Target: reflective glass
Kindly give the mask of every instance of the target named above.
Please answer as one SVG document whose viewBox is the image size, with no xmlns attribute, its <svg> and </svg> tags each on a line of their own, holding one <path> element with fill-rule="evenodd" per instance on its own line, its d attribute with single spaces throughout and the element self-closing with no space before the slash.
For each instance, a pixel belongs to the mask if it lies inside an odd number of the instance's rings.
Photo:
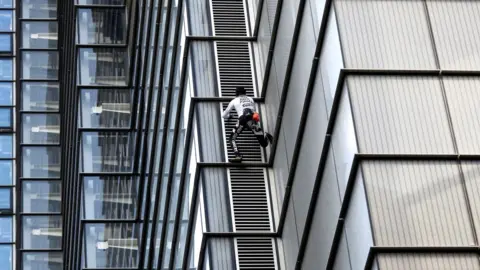
<svg viewBox="0 0 480 270">
<path fill-rule="evenodd" d="M 125 4 L 125 0 L 76 0 L 79 5 L 123 5 Z"/>
<path fill-rule="evenodd" d="M 22 65 L 22 77 L 25 79 L 58 79 L 58 67 L 59 63 L 58 52 L 50 51 L 29 51 L 27 52 L 23 52 Z"/>
<path fill-rule="evenodd" d="M 61 212 L 61 181 L 27 181 L 23 180 L 22 183 L 22 212 L 27 213 L 57 213 Z"/>
<path fill-rule="evenodd" d="M 63 270 L 63 260 L 61 252 L 24 252 L 22 258 L 23 266 L 22 270 Z"/>
<path fill-rule="evenodd" d="M 115 177 L 85 177 L 83 184 L 84 189 L 82 198 L 84 211 L 83 211 L 85 219 L 134 219 L 137 207 L 138 181 L 128 177 Z"/>
<path fill-rule="evenodd" d="M 40 19 L 56 18 L 57 14 L 57 8 L 56 4 L 57 0 L 31 0 L 27 1 L 22 1 L 22 18 L 33 18 L 37 19 L 42 18 Z"/>
<path fill-rule="evenodd" d="M 23 22 L 22 27 L 22 36 L 23 34 L 22 43 L 22 47 L 25 48 L 48 49 L 56 49 L 58 42 L 58 26 L 57 22 Z"/>
<path fill-rule="evenodd" d="M 0 188 L 0 212 L 6 211 L 9 212 L 12 210 L 12 202 L 11 198 L 12 194 L 12 189 L 10 188 Z"/>
<path fill-rule="evenodd" d="M 2 269 L 9 270 L 13 269 L 13 246 L 11 245 L 0 245 L 0 265 L 2 265 Z"/>
<path fill-rule="evenodd" d="M 7 10 L 0 10 L 0 31 L 6 31 L 4 32 L 13 31 L 13 11 Z"/>
<path fill-rule="evenodd" d="M 61 156 L 60 147 L 48 146 L 46 147 L 24 147 L 22 155 L 22 177 L 27 178 L 59 178 L 60 174 Z"/>
<path fill-rule="evenodd" d="M 0 0 L 0 8 L 13 8 L 13 0 Z"/>
<path fill-rule="evenodd" d="M 60 139 L 60 114 L 22 114 L 22 143 L 39 144 L 59 143 Z"/>
<path fill-rule="evenodd" d="M 12 126 L 12 109 L 8 108 L 0 108 L 0 128 L 11 128 Z"/>
<path fill-rule="evenodd" d="M 127 29 L 126 20 L 127 22 L 125 9 L 79 9 L 78 14 L 78 42 L 81 44 L 125 44 L 126 42 Z"/>
<path fill-rule="evenodd" d="M 0 80 L 13 80 L 13 59 L 11 58 L 4 58 L 0 59 Z"/>
<path fill-rule="evenodd" d="M 10 217 L 0 217 L 0 243 L 10 243 L 14 241 L 13 236 L 13 217 L 9 216 Z"/>
<path fill-rule="evenodd" d="M 111 224 L 86 224 L 84 231 L 84 243 L 83 243 L 85 252 L 86 268 L 132 268 L 137 267 L 138 259 L 138 243 L 141 231 L 140 229 L 140 225 L 136 224 L 113 223 Z"/>
<path fill-rule="evenodd" d="M 9 82 L 0 82 L 0 105 L 13 105 L 13 83 Z"/>
<path fill-rule="evenodd" d="M 132 100 L 132 92 L 128 90 L 102 89 L 101 90 L 93 89 L 83 89 L 81 92 L 81 119 L 82 127 L 130 127 L 131 110 Z"/>
<path fill-rule="evenodd" d="M 13 183 L 13 161 L 11 160 L 0 160 L 0 185 L 12 185 Z"/>
<path fill-rule="evenodd" d="M 23 244 L 22 248 L 27 249 L 56 249 L 62 247 L 62 220 L 61 216 L 23 216 L 22 223 L 22 234 Z"/>
<path fill-rule="evenodd" d="M 82 48 L 79 52 L 80 65 L 78 71 L 79 80 L 81 85 L 102 85 L 123 86 L 127 85 L 128 63 L 128 56 L 127 49 L 119 48 Z"/>
<path fill-rule="evenodd" d="M 3 134 L 5 135 L 0 135 L 0 158 L 12 158 L 13 156 L 13 135 L 9 134 Z"/>
<path fill-rule="evenodd" d="M 12 50 L 12 35 L 10 34 L 0 34 L 0 52 L 11 52 Z"/>
<path fill-rule="evenodd" d="M 59 87 L 58 83 L 44 83 L 31 82 L 27 83 L 22 83 L 22 110 L 29 111 L 59 111 Z"/>
<path fill-rule="evenodd" d="M 132 170 L 133 144 L 133 136 L 126 132 L 86 132 L 82 134 L 82 150 L 83 172 L 129 172 Z"/>
</svg>

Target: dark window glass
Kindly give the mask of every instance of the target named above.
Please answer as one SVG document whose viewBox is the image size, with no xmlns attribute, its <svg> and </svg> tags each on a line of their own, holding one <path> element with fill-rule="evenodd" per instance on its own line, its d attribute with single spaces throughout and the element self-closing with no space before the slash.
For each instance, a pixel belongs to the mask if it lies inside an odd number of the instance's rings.
<svg viewBox="0 0 480 270">
<path fill-rule="evenodd" d="M 45 147 L 35 147 L 24 147 L 22 154 L 22 177 L 27 178 L 60 178 L 60 168 L 61 162 L 60 147 L 49 146 Z"/>
<path fill-rule="evenodd" d="M 132 92 L 128 90 L 104 89 L 96 90 L 98 89 L 83 89 L 81 92 L 81 123 L 82 127 L 130 127 L 132 96 Z"/>
<path fill-rule="evenodd" d="M 126 22 L 126 14 L 125 9 L 103 9 L 79 9 L 78 14 L 78 29 L 77 36 L 79 44 L 125 44 L 126 42 L 127 29 Z"/>
<path fill-rule="evenodd" d="M 60 137 L 60 116 L 57 114 L 23 114 L 22 119 L 22 142 L 25 143 L 36 144 L 40 144 L 59 143 Z"/>
<path fill-rule="evenodd" d="M 57 0 L 22 0 L 22 17 L 25 18 L 45 19 L 52 18 L 56 18 L 57 14 L 57 6 L 56 4 Z"/>
<path fill-rule="evenodd" d="M 23 180 L 22 183 L 22 211 L 25 213 L 57 213 L 61 212 L 61 181 L 27 181 Z"/>
<path fill-rule="evenodd" d="M 5 135 L 0 135 L 0 158 L 13 158 L 13 136 L 10 134 L 3 134 Z"/>
<path fill-rule="evenodd" d="M 4 32 L 13 31 L 13 11 L 7 10 L 0 10 L 0 31 L 6 31 Z"/>
<path fill-rule="evenodd" d="M 10 213 L 12 209 L 12 202 L 11 198 L 12 194 L 12 189 L 10 188 L 0 188 L 0 212 L 5 212 Z"/>
<path fill-rule="evenodd" d="M 12 58 L 6 59 L 8 58 L 2 58 L 4 59 L 0 59 L 0 80 L 13 80 L 13 60 Z"/>
<path fill-rule="evenodd" d="M 12 126 L 12 110 L 9 108 L 0 108 L 0 129 L 5 128 L 11 128 Z"/>
<path fill-rule="evenodd" d="M 10 215 L 10 217 L 0 217 L 0 243 L 10 243 L 14 241 L 13 238 L 13 219 Z M 0 247 L 2 246 L 4 245 L 0 245 Z"/>
<path fill-rule="evenodd" d="M 62 252 L 24 252 L 22 258 L 23 265 L 23 269 L 28 270 L 26 269 L 33 270 L 63 270 L 63 263 Z"/>
<path fill-rule="evenodd" d="M 59 87 L 58 83 L 38 83 L 31 82 L 27 83 L 22 83 L 22 110 L 29 111 L 59 111 Z"/>
<path fill-rule="evenodd" d="M 0 8 L 13 8 L 13 0 L 0 0 Z"/>
<path fill-rule="evenodd" d="M 128 82 L 127 80 L 128 68 L 128 54 L 126 49 L 120 48 L 83 48 L 85 49 L 80 49 L 79 54 L 80 63 L 78 72 L 79 80 L 81 85 L 103 85 L 122 86 L 126 86 Z"/>
<path fill-rule="evenodd" d="M 13 105 L 13 83 L 9 82 L 0 82 L 0 105 Z"/>
<path fill-rule="evenodd" d="M 11 160 L 0 160 L 0 185 L 12 185 L 13 183 L 13 161 Z"/>
<path fill-rule="evenodd" d="M 61 240 L 62 242 L 62 220 L 61 216 L 23 216 L 22 223 L 23 235 L 22 233 L 23 245 L 23 249 L 57 249 L 62 247 Z"/>
<path fill-rule="evenodd" d="M 12 270 L 13 268 L 13 246 L 11 245 L 0 245 L 0 265 L 2 265 L 2 269 L 8 270 Z"/>
<path fill-rule="evenodd" d="M 23 52 L 22 65 L 22 77 L 25 79 L 58 79 L 58 65 L 59 63 L 58 52 L 48 51 L 31 51 L 29 52 Z"/>
<path fill-rule="evenodd" d="M 22 44 L 23 48 L 49 49 L 56 49 L 58 41 L 58 28 L 57 22 L 23 22 L 22 29 L 22 33 L 23 37 L 22 40 Z"/>
<path fill-rule="evenodd" d="M 0 34 L 0 52 L 12 52 L 12 35 L 10 34 Z"/>
<path fill-rule="evenodd" d="M 125 4 L 125 0 L 76 0 L 79 5 L 123 5 Z"/>
</svg>

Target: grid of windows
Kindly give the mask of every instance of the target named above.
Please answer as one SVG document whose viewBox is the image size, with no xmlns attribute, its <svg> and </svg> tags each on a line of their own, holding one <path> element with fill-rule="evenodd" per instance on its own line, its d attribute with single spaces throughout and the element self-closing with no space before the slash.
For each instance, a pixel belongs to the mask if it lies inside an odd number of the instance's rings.
<svg viewBox="0 0 480 270">
<path fill-rule="evenodd" d="M 59 101 L 60 89 L 58 80 L 59 70 L 57 4 L 56 0 L 18 0 L 19 19 L 17 25 L 20 32 L 18 39 L 19 57 L 18 66 L 16 70 L 20 80 L 16 84 L 19 94 L 17 101 L 19 105 L 18 116 L 18 157 L 21 161 L 20 168 L 17 169 L 21 191 L 16 201 L 20 215 L 16 221 L 20 223 L 18 243 L 20 261 L 16 269 L 39 269 L 58 270 L 63 269 L 62 248 L 62 216 L 61 209 L 62 197 L 61 186 L 60 109 Z M 4 67 L 2 76 L 8 76 L 8 72 Z M 3 118 L 0 110 L 0 125 Z"/>
</svg>

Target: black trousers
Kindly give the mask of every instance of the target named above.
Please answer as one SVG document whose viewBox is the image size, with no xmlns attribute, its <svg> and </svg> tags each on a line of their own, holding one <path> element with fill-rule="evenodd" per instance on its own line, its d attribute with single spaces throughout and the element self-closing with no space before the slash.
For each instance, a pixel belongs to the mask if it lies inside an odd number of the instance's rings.
<svg viewBox="0 0 480 270">
<path fill-rule="evenodd" d="M 237 145 L 236 140 L 241 133 L 245 129 L 250 130 L 255 136 L 259 142 L 262 147 L 268 146 L 268 141 L 263 131 L 260 127 L 257 122 L 252 119 L 253 115 L 253 112 L 249 110 L 245 110 L 243 115 L 240 116 L 236 125 L 235 129 L 233 129 L 230 138 L 230 142 L 233 149 L 236 154 L 240 154 L 239 153 Z"/>
</svg>

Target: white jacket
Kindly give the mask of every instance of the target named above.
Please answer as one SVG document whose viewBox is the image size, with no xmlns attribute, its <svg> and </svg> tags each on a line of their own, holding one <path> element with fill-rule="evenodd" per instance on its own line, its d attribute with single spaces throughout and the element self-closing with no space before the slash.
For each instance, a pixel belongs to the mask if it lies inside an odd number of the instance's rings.
<svg viewBox="0 0 480 270">
<path fill-rule="evenodd" d="M 222 117 L 225 118 L 229 118 L 231 111 L 234 107 L 236 112 L 239 116 L 243 114 L 243 110 L 247 108 L 253 110 L 251 111 L 255 111 L 255 105 L 254 101 L 251 97 L 245 96 L 239 96 L 232 100 L 229 104 L 225 111 L 223 112 Z"/>
</svg>

